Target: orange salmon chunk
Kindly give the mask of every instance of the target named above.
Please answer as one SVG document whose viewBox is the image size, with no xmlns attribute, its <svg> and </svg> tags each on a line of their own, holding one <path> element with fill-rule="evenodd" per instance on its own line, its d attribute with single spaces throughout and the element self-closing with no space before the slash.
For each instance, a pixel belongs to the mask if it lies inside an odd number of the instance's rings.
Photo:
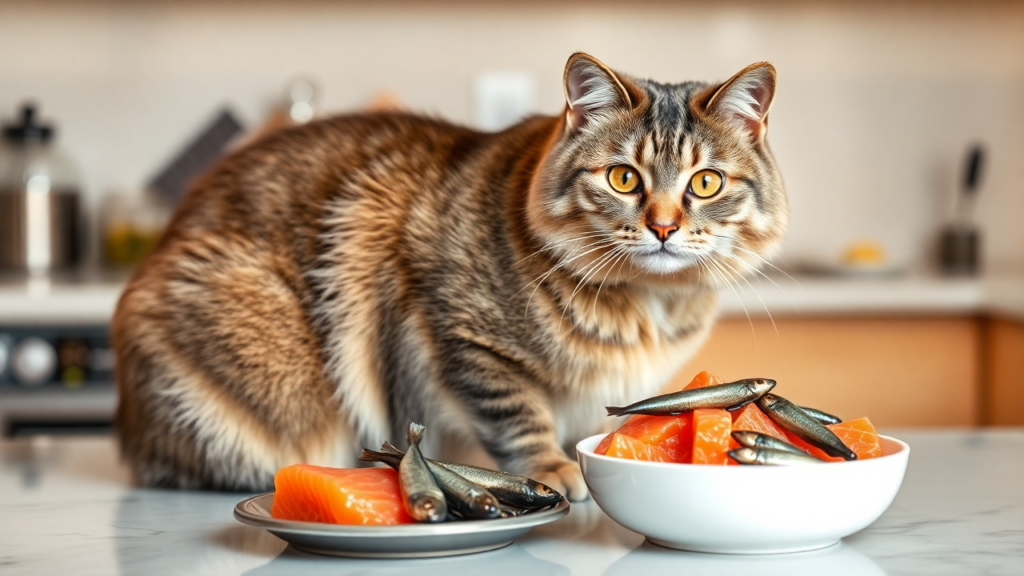
<svg viewBox="0 0 1024 576">
<path fill-rule="evenodd" d="M 610 445 L 605 455 L 607 456 L 628 459 L 658 462 L 673 462 L 671 456 L 659 447 L 650 445 L 630 437 L 623 434 L 612 433 Z"/>
<path fill-rule="evenodd" d="M 858 459 L 866 459 L 880 457 L 882 453 L 880 439 L 874 426 L 866 416 L 853 420 L 846 421 L 826 426 L 835 434 L 857 455 Z"/>
<path fill-rule="evenodd" d="M 740 410 L 732 412 L 733 423 L 732 424 L 732 430 L 740 430 L 756 432 L 771 436 L 784 441 L 788 441 L 784 430 L 772 420 L 754 403 L 750 403 Z"/>
<path fill-rule="evenodd" d="M 832 457 L 828 455 L 822 450 L 810 444 L 797 436 L 788 430 L 785 431 L 787 441 L 800 448 L 806 452 L 826 461 L 843 461 L 844 459 L 840 457 Z"/>
<path fill-rule="evenodd" d="M 693 378 L 693 380 L 682 390 L 688 390 L 723 384 L 725 382 L 720 378 L 708 371 L 702 371 Z"/>
<path fill-rule="evenodd" d="M 607 435 L 594 451 L 598 454 L 606 454 L 611 444 L 614 434 L 621 434 L 641 441 L 652 446 L 656 446 L 665 451 L 674 462 L 688 462 L 692 446 L 692 435 L 690 431 L 692 419 L 690 413 L 674 416 L 633 415 L 618 429 L 612 434 Z"/>
<path fill-rule="evenodd" d="M 730 448 L 732 421 L 730 413 L 723 409 L 698 409 L 693 412 L 693 451 L 692 464 L 725 465 L 730 461 L 727 453 Z"/>
<path fill-rule="evenodd" d="M 413 519 L 406 513 L 400 491 L 397 471 L 390 468 L 374 468 L 340 469 L 301 464 L 281 468 L 275 476 L 275 492 L 271 513 L 277 519 L 338 524 L 382 525 L 412 523 Z"/>
</svg>

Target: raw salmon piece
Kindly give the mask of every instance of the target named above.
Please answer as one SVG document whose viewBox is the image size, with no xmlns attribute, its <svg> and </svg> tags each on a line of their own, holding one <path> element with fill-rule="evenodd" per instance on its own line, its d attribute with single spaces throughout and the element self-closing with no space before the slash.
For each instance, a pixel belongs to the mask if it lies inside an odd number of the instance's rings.
<svg viewBox="0 0 1024 576">
<path fill-rule="evenodd" d="M 702 371 L 696 375 L 693 379 L 683 390 L 687 390 L 722 384 L 725 382 L 720 378 L 708 371 Z"/>
<path fill-rule="evenodd" d="M 649 445 L 634 438 L 621 434 L 613 433 L 610 445 L 605 455 L 612 457 L 657 462 L 673 462 L 668 453 L 656 446 Z"/>
<path fill-rule="evenodd" d="M 788 441 L 784 430 L 764 413 L 754 402 L 739 410 L 732 413 L 733 422 L 732 426 L 732 430 L 744 430 L 757 432 L 771 436 L 784 441 Z"/>
<path fill-rule="evenodd" d="M 730 460 L 726 454 L 730 448 L 732 421 L 730 413 L 723 409 L 698 409 L 693 412 L 693 426 L 694 434 L 692 464 L 726 465 Z"/>
<path fill-rule="evenodd" d="M 656 446 L 665 451 L 674 462 L 688 462 L 692 448 L 692 434 L 690 430 L 692 419 L 691 414 L 683 414 L 674 416 L 633 415 L 621 427 L 605 437 L 594 451 L 599 454 L 605 454 L 611 445 L 614 434 L 621 434 L 641 441 L 652 446 Z"/>
<path fill-rule="evenodd" d="M 756 404 L 752 403 L 740 410 L 730 413 L 733 419 L 732 430 L 741 430 L 757 432 L 771 436 L 783 441 L 789 441 L 784 430 L 767 416 Z M 730 449 L 737 449 L 741 447 L 735 440 L 730 437 Z M 737 465 L 739 464 L 730 458 L 726 464 L 730 465 Z"/>
<path fill-rule="evenodd" d="M 786 438 L 790 443 L 819 458 L 828 461 L 843 461 L 844 459 L 840 457 L 832 457 L 828 455 L 822 450 L 808 443 L 794 434 L 790 430 L 785 430 Z"/>
<path fill-rule="evenodd" d="M 835 434 L 857 455 L 858 459 L 867 459 L 882 456 L 882 451 L 879 437 L 875 428 L 867 417 L 857 419 L 826 426 Z"/>
<path fill-rule="evenodd" d="M 379 525 L 412 523 L 413 519 L 406 512 L 402 501 L 397 472 L 390 468 L 374 468 L 340 469 L 301 464 L 281 468 L 275 476 L 275 492 L 271 513 L 274 518 L 289 520 L 338 524 Z"/>
</svg>

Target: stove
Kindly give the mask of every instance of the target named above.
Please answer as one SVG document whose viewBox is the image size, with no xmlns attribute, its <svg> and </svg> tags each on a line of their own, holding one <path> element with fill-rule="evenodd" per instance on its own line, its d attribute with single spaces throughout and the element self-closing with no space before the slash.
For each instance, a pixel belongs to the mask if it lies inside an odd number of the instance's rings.
<svg viewBox="0 0 1024 576">
<path fill-rule="evenodd" d="M 114 355 L 109 343 L 108 329 L 105 324 L 92 325 L 0 325 L 0 436 L 11 437 L 46 434 L 103 433 L 110 430 L 116 405 L 116 388 L 114 382 Z"/>
</svg>

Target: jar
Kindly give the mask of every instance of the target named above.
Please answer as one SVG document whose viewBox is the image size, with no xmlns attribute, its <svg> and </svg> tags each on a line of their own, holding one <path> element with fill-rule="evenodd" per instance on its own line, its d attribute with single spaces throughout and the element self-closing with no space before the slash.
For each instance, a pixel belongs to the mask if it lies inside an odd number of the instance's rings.
<svg viewBox="0 0 1024 576">
<path fill-rule="evenodd" d="M 20 122 L 3 127 L 3 144 L 0 150 L 0 268 L 42 274 L 75 266 L 81 258 L 82 244 L 80 188 L 77 173 L 72 162 L 54 146 L 54 128 L 36 121 L 34 106 L 27 105 L 22 108 Z"/>
</svg>

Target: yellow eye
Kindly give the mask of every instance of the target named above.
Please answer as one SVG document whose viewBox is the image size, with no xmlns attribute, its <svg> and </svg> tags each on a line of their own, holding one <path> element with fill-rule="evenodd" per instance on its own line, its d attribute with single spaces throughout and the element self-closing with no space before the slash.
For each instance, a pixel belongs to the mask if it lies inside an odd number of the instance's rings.
<svg viewBox="0 0 1024 576">
<path fill-rule="evenodd" d="M 607 176 L 609 183 L 613 189 L 621 193 L 629 193 L 639 191 L 641 182 L 639 175 L 635 169 L 626 165 L 619 165 L 611 167 L 608 171 Z"/>
<path fill-rule="evenodd" d="M 690 185 L 690 191 L 695 195 L 702 198 L 708 198 L 715 195 L 722 189 L 724 180 L 721 174 L 712 170 L 703 170 L 698 172 L 691 178 Z"/>
</svg>

